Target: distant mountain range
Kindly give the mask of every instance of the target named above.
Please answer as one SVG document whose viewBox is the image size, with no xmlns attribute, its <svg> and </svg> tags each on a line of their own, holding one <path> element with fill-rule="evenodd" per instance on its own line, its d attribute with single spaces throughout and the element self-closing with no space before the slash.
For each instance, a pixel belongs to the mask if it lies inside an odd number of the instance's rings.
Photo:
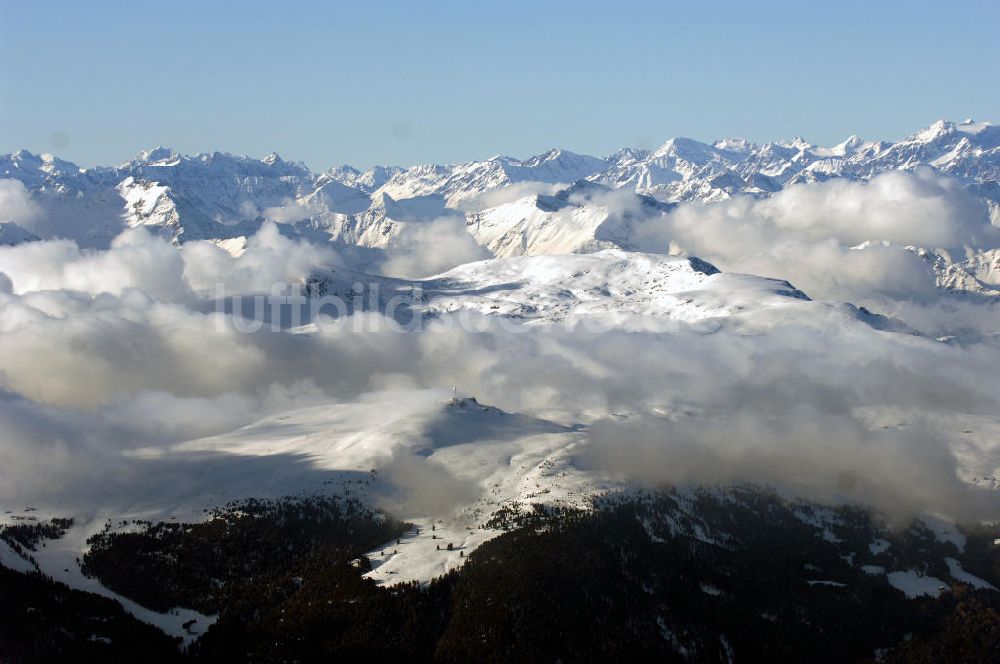
<svg viewBox="0 0 1000 664">
<path fill-rule="evenodd" d="M 986 203 L 992 223 L 1000 225 L 1000 127 L 970 120 L 956 123 L 941 120 L 897 142 L 865 141 L 855 135 L 832 147 L 820 147 L 803 140 L 757 144 L 741 139 L 723 139 L 710 144 L 674 137 L 655 150 L 623 149 L 603 159 L 557 149 L 526 159 L 502 156 L 453 165 L 379 166 L 363 172 L 345 164 L 319 174 L 275 154 L 260 159 L 215 152 L 186 156 L 166 148 L 151 149 L 118 166 L 83 168 L 53 156 L 20 151 L 0 156 L 0 178 L 19 180 L 42 212 L 26 229 L 0 217 L 0 243 L 13 244 L 37 238 L 67 237 L 83 246 L 104 247 L 125 227 L 142 226 L 177 243 L 193 240 L 233 240 L 253 234 L 267 218 L 280 223 L 284 234 L 319 241 L 377 249 L 391 247 L 406 225 L 444 218 L 462 222 L 478 244 L 496 257 L 587 252 L 610 248 L 637 249 L 631 228 L 636 216 L 662 214 L 681 202 L 713 203 L 740 195 L 764 198 L 793 185 L 842 178 L 861 182 L 886 171 L 928 168 L 956 178 Z M 1000 273 L 1000 257 L 994 249 L 957 263 L 926 248 L 943 287 L 993 294 L 991 274 Z M 607 193 L 616 190 L 635 193 L 622 206 L 608 205 Z M 239 240 L 225 245 L 239 248 Z"/>
</svg>

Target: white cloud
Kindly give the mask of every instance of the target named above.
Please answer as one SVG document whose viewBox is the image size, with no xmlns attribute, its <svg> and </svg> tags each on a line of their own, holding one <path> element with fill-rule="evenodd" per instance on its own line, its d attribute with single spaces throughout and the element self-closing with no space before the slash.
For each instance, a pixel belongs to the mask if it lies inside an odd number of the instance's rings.
<svg viewBox="0 0 1000 664">
<path fill-rule="evenodd" d="M 211 242 L 203 241 L 185 243 L 180 250 L 184 266 L 184 279 L 193 290 L 203 296 L 213 296 L 217 286 L 222 286 L 227 294 L 258 293 L 269 293 L 273 284 L 299 282 L 317 267 L 330 267 L 342 263 L 339 255 L 330 247 L 292 239 L 281 234 L 279 225 L 270 221 L 264 223 L 257 233 L 249 238 L 245 250 L 235 259 L 226 251 Z"/>
<path fill-rule="evenodd" d="M 0 223 L 12 222 L 31 230 L 34 222 L 42 216 L 42 209 L 32 199 L 30 194 L 21 181 L 13 179 L 0 179 Z"/>
<path fill-rule="evenodd" d="M 914 173 L 888 172 L 866 183 L 838 179 L 823 183 L 793 186 L 763 200 L 743 196 L 712 205 L 688 204 L 665 216 L 650 218 L 636 233 L 640 248 L 656 251 L 681 251 L 708 260 L 722 269 L 787 279 L 814 297 L 856 301 L 875 296 L 925 299 L 936 295 L 934 275 L 928 263 L 904 248 L 908 245 L 946 249 L 961 258 L 966 247 L 990 246 L 997 241 L 997 230 L 990 225 L 986 207 L 965 191 L 959 182 L 922 169 Z"/>
<path fill-rule="evenodd" d="M 387 256 L 381 267 L 382 272 L 387 275 L 405 278 L 420 278 L 440 273 L 458 265 L 491 257 L 489 250 L 479 245 L 466 229 L 464 219 L 457 217 L 445 217 L 427 222 L 414 221 L 405 223 L 387 251 Z"/>
</svg>

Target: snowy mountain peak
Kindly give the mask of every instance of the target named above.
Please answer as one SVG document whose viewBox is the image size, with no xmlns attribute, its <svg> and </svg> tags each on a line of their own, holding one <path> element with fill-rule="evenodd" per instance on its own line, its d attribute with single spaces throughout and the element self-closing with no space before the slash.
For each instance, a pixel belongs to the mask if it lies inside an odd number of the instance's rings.
<svg viewBox="0 0 1000 664">
<path fill-rule="evenodd" d="M 356 189 L 365 194 L 370 194 L 384 185 L 391 179 L 405 169 L 395 166 L 375 166 L 365 172 L 346 164 L 332 167 L 318 177 L 317 182 L 321 184 L 329 179 Z"/>
<path fill-rule="evenodd" d="M 361 175 L 361 171 L 354 167 L 347 164 L 341 164 L 343 165 L 334 166 L 328 169 L 325 174 L 338 181 L 349 178 L 355 178 Z"/>
<path fill-rule="evenodd" d="M 603 162 L 604 160 L 559 148 L 554 148 L 546 152 L 527 159 L 520 163 L 525 166 L 530 167 L 534 167 L 547 162 L 560 161 L 567 163 L 594 162 Z"/>
<path fill-rule="evenodd" d="M 693 139 L 682 137 L 676 137 L 668 140 L 651 154 L 651 158 L 675 157 L 696 163 L 704 163 L 711 160 L 715 155 L 712 147 Z"/>
<path fill-rule="evenodd" d="M 601 158 L 580 154 L 563 149 L 556 148 L 522 161 L 512 160 L 521 169 L 514 169 L 514 175 L 516 179 L 531 179 L 526 176 L 530 173 L 540 173 L 539 179 L 552 182 L 571 182 L 607 168 L 607 161 Z"/>
<path fill-rule="evenodd" d="M 0 161 L 8 161 L 17 168 L 27 170 L 31 169 L 38 170 L 51 174 L 73 174 L 82 170 L 74 163 L 60 159 L 54 155 L 47 153 L 35 154 L 25 149 L 20 149 L 10 155 L 0 156 Z"/>
<path fill-rule="evenodd" d="M 924 129 L 918 132 L 911 137 L 917 141 L 927 143 L 935 141 L 952 132 L 955 126 L 952 122 L 942 119 L 936 121 Z"/>
<path fill-rule="evenodd" d="M 856 135 L 852 135 L 833 148 L 843 154 L 849 154 L 864 144 L 864 140 Z"/>
<path fill-rule="evenodd" d="M 832 147 L 824 147 L 814 146 L 809 149 L 810 153 L 822 158 L 837 157 L 841 158 L 851 156 L 868 145 L 863 139 L 856 135 L 851 135 L 848 138 Z"/>
<path fill-rule="evenodd" d="M 140 151 L 136 157 L 131 160 L 125 165 L 136 165 L 140 164 L 149 165 L 172 165 L 177 163 L 180 159 L 180 154 L 172 148 L 167 148 L 162 146 L 158 146 L 152 149 Z"/>
<path fill-rule="evenodd" d="M 618 163 L 628 161 L 638 161 L 646 159 L 651 155 L 651 151 L 637 148 L 621 148 L 612 154 L 608 159 L 609 162 L 614 163 Z"/>
<path fill-rule="evenodd" d="M 532 157 L 524 161 L 524 165 L 536 165 L 543 162 L 559 158 L 565 154 L 569 158 L 580 156 L 573 153 L 557 148 L 553 148 L 544 153 Z"/>
<path fill-rule="evenodd" d="M 791 142 L 780 142 L 779 145 L 801 151 L 809 150 L 814 147 L 813 145 L 800 136 L 796 136 Z"/>
<path fill-rule="evenodd" d="M 279 156 L 277 152 L 272 152 L 262 159 L 261 158 L 261 162 L 267 165 L 273 165 L 281 163 L 285 163 L 283 159 Z"/>
</svg>

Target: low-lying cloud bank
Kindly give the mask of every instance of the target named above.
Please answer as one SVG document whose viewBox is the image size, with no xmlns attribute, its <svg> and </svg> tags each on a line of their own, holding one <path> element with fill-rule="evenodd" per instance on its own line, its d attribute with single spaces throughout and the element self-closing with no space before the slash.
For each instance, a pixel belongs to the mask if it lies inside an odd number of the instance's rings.
<svg viewBox="0 0 1000 664">
<path fill-rule="evenodd" d="M 928 168 L 910 172 L 887 172 L 865 183 L 836 179 L 821 183 L 794 186 L 762 199 L 741 197 L 711 205 L 684 205 L 664 216 L 647 220 L 637 231 L 637 243 L 642 249 L 682 251 L 717 264 L 721 269 L 786 279 L 815 297 L 841 300 L 900 299 L 926 301 L 937 296 L 933 271 L 927 262 L 905 247 L 910 246 L 946 250 L 953 259 L 963 259 L 968 250 L 1000 246 L 1000 233 L 990 223 L 987 207 L 956 180 L 940 176 Z"/>
<path fill-rule="evenodd" d="M 47 241 L 0 248 L 0 448 L 0 500 L 29 500 L 33 494 L 94 485 L 128 471 L 124 449 L 162 445 L 233 429 L 258 417 L 300 405 L 345 400 L 384 387 L 458 387 L 482 401 L 513 411 L 590 424 L 589 441 L 578 462 L 643 482 L 767 482 L 812 495 L 869 501 L 896 514 L 931 509 L 970 518 L 1000 518 L 999 497 L 960 482 L 952 435 L 921 423 L 936 412 L 991 417 L 1000 410 L 1000 348 L 990 343 L 944 344 L 922 337 L 877 331 L 840 309 L 816 302 L 808 315 L 761 325 L 753 331 L 725 325 L 709 335 L 680 325 L 666 332 L 589 331 L 584 328 L 532 329 L 518 335 L 485 320 L 478 335 L 451 328 L 399 335 L 388 325 L 348 326 L 306 334 L 267 328 L 245 335 L 210 305 L 221 283 L 229 294 L 269 293 L 274 282 L 301 283 L 314 268 L 340 265 L 341 257 L 325 247 L 289 240 L 267 223 L 238 258 L 207 242 L 190 242 L 179 250 L 137 229 L 124 232 L 107 251 L 84 251 L 69 241 Z M 849 300 L 848 294 L 914 304 L 933 323 L 941 300 L 923 261 L 900 244 L 926 244 L 955 250 L 996 241 L 978 203 L 946 179 L 919 173 L 882 175 L 866 185 L 834 182 L 788 190 L 768 200 L 735 200 L 712 206 L 687 206 L 642 222 L 639 237 L 645 248 L 685 250 L 727 269 L 787 278 L 813 295 Z M 416 459 L 399 457 L 385 467 L 403 495 L 430 507 L 449 504 L 468 488 Z M 454 243 L 444 261 L 462 260 L 476 252 L 455 229 L 431 223 L 410 239 L 409 250 L 397 254 L 399 272 L 434 272 L 437 267 L 427 253 L 443 237 Z M 882 409 L 922 415 L 886 429 L 871 427 L 870 413 Z M 964 302 L 979 332 L 996 331 L 994 309 Z M 871 239 L 892 243 L 852 248 Z"/>
</svg>

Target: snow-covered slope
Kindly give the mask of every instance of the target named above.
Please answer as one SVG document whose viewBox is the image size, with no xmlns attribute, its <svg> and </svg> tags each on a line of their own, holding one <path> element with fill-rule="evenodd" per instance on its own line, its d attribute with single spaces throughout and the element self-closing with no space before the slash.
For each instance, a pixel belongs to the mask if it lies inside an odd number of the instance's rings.
<svg viewBox="0 0 1000 664">
<path fill-rule="evenodd" d="M 496 259 L 467 264 L 422 282 L 426 294 L 428 311 L 442 313 L 465 309 L 480 313 L 548 323 L 573 322 L 585 318 L 611 325 L 621 325 L 629 322 L 676 321 L 691 322 L 758 312 L 777 307 L 797 307 L 809 298 L 786 282 L 747 275 L 722 274 L 713 266 L 699 259 L 630 252 L 614 249 L 572 256 L 539 256 Z"/>
<path fill-rule="evenodd" d="M 356 401 L 296 408 L 222 435 L 162 447 L 133 449 L 126 453 L 133 461 L 130 472 L 142 480 L 143 494 L 108 487 L 95 504 L 37 501 L 34 516 L 73 515 L 76 525 L 61 547 L 71 559 L 86 549 L 85 537 L 102 528 L 107 516 L 161 520 L 201 520 L 204 508 L 241 498 L 281 497 L 326 492 L 345 493 L 385 507 L 423 527 L 393 554 L 373 553 L 374 578 L 394 582 L 432 578 L 460 564 L 459 549 L 467 552 L 499 531 L 484 531 L 480 526 L 499 506 L 512 501 L 584 506 L 590 495 L 619 485 L 575 468 L 569 456 L 584 434 L 577 428 L 500 410 L 446 390 L 371 393 Z M 85 579 L 64 557 L 38 557 L 43 571 L 74 586 L 92 590 L 93 581 Z M 435 549 L 435 540 L 460 547 L 452 552 Z M 73 567 L 75 573 L 63 573 L 62 567 Z"/>
<path fill-rule="evenodd" d="M 995 248 L 982 251 L 963 260 L 951 261 L 948 256 L 922 248 L 910 247 L 908 248 L 930 264 L 936 276 L 938 286 L 955 292 L 989 296 L 1000 296 L 1000 249 Z"/>
<path fill-rule="evenodd" d="M 498 532 L 482 530 L 481 524 L 499 505 L 512 501 L 583 506 L 590 494 L 613 486 L 594 475 L 574 469 L 569 454 L 583 435 L 573 428 L 502 411 L 466 397 L 454 397 L 446 392 L 432 390 L 406 394 L 379 393 L 354 403 L 303 409 L 272 417 L 232 434 L 178 445 L 172 453 L 200 453 L 309 459 L 309 467 L 283 475 L 281 463 L 264 477 L 244 477 L 241 490 L 246 496 L 298 493 L 310 486 L 302 475 L 323 479 L 327 491 L 333 481 L 370 501 L 392 507 L 396 513 L 416 523 L 419 530 L 388 552 L 373 552 L 373 578 L 392 583 L 433 578 L 462 563 L 458 550 L 468 551 Z M 413 465 L 423 469 L 434 486 L 411 487 L 393 473 L 414 473 Z M 234 483 L 223 481 L 224 490 L 231 493 Z M 459 548 L 450 552 L 445 549 L 449 541 Z M 384 469 L 372 476 L 368 471 L 377 467 Z"/>
<path fill-rule="evenodd" d="M 661 215 L 673 207 L 648 196 L 631 194 L 627 192 L 615 193 L 607 187 L 587 181 L 579 181 L 572 186 L 558 191 L 553 195 L 533 194 L 468 215 L 468 229 L 475 239 L 498 257 L 528 255 L 582 253 L 610 247 L 633 249 L 634 222 Z"/>
<path fill-rule="evenodd" d="M 543 506 L 587 508 L 593 496 L 629 490 L 629 482 L 579 463 L 589 433 L 586 426 L 507 412 L 446 389 L 374 391 L 351 401 L 295 407 L 227 433 L 170 445 L 128 450 L 130 483 L 109 486 L 84 504 L 67 498 L 35 501 L 29 518 L 73 517 L 75 526 L 56 546 L 35 556 L 38 569 L 74 587 L 109 594 L 94 581 L 83 576 L 73 561 L 87 549 L 86 538 L 103 528 L 108 518 L 160 521 L 198 521 L 204 517 L 204 509 L 244 498 L 274 498 L 321 493 L 341 494 L 386 508 L 417 526 L 397 543 L 388 542 L 368 553 L 373 569 L 367 576 L 381 583 L 425 582 L 461 565 L 470 551 L 501 532 L 483 526 L 500 508 Z M 714 546 L 726 540 L 682 500 L 679 513 L 663 516 L 659 528 L 688 532 Z M 959 417 L 938 423 L 942 432 L 971 427 L 990 440 L 1000 427 L 997 417 Z M 796 516 L 815 527 L 817 539 L 838 543 L 830 529 L 838 523 L 832 512 L 812 506 Z M 961 471 L 977 482 L 982 476 L 978 463 L 996 456 L 993 442 L 981 454 L 963 459 Z M 949 522 L 927 518 L 939 541 L 965 541 Z M 921 423 L 921 415 L 896 412 L 872 421 L 872 427 L 902 426 L 899 418 L 908 417 L 913 425 Z M 134 607 L 137 616 L 175 631 L 182 621 Z M 0 547 L 0 565 L 28 565 L 27 561 Z M 198 615 L 182 610 L 182 618 Z M 12 514 L 27 518 L 20 508 Z"/>
<path fill-rule="evenodd" d="M 820 309 L 836 309 L 842 316 L 879 328 L 897 326 L 894 322 L 844 304 L 815 302 L 786 281 L 724 272 L 697 258 L 606 249 L 584 254 L 504 257 L 468 263 L 438 275 L 416 280 L 365 276 L 349 270 L 316 270 L 306 281 L 310 294 L 336 296 L 343 302 L 345 314 L 354 312 L 353 285 L 361 282 L 377 285 L 378 302 L 365 301 L 365 307 L 393 315 L 406 326 L 414 313 L 430 319 L 456 313 L 505 319 L 529 325 L 573 325 L 582 321 L 596 329 L 664 329 L 679 323 L 708 325 L 769 326 L 780 320 L 810 321 Z M 308 323 L 301 330 L 312 331 L 314 325 Z"/>
<path fill-rule="evenodd" d="M 481 162 L 473 162 L 452 166 L 425 165 L 412 168 L 396 174 L 379 189 L 398 199 L 435 193 L 444 195 L 452 205 L 477 194 L 521 182 L 560 183 L 568 184 L 601 172 L 608 166 L 606 160 L 574 153 L 564 150 L 554 149 L 522 161 L 511 157 L 497 156 Z"/>
</svg>

